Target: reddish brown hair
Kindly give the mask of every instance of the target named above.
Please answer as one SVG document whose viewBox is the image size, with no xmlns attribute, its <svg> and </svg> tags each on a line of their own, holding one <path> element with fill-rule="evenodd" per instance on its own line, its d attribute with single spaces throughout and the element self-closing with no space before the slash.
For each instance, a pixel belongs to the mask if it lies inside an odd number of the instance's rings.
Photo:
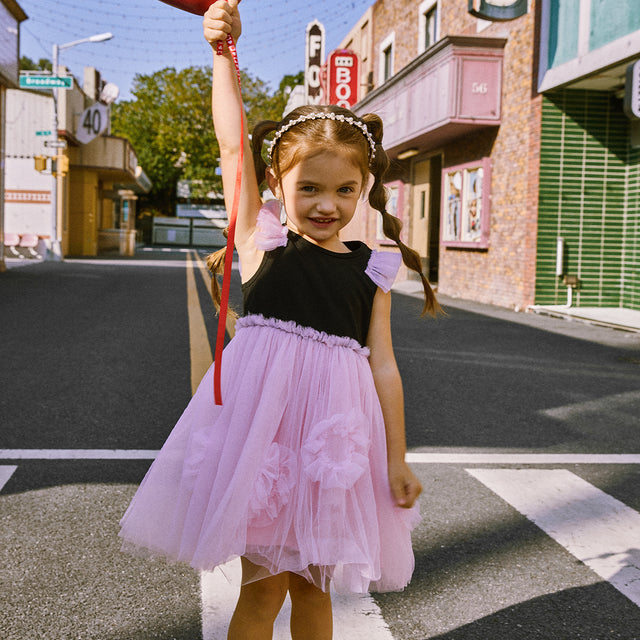
<svg viewBox="0 0 640 640">
<path fill-rule="evenodd" d="M 431 286 L 422 271 L 422 262 L 418 253 L 403 243 L 400 237 L 402 222 L 386 210 L 387 196 L 383 180 L 389 165 L 389 159 L 382 146 L 383 126 L 381 119 L 376 114 L 368 114 L 360 118 L 348 110 L 338 106 L 328 105 L 324 106 L 304 106 L 291 111 L 281 122 L 267 121 L 259 123 L 254 129 L 252 139 L 253 158 L 258 183 L 263 184 L 268 166 L 264 157 L 264 145 L 266 137 L 296 118 L 318 111 L 343 115 L 365 124 L 375 143 L 375 154 L 372 159 L 369 141 L 358 127 L 341 120 L 326 118 L 310 119 L 293 125 L 278 140 L 271 153 L 271 170 L 278 180 L 303 158 L 326 149 L 341 149 L 351 154 L 355 163 L 361 169 L 364 186 L 372 174 L 374 179 L 368 195 L 369 204 L 382 215 L 383 233 L 396 243 L 401 253 L 404 264 L 418 274 L 422 282 L 425 298 L 423 312 L 434 316 L 442 311 Z M 220 273 L 224 262 L 224 249 L 208 257 L 208 265 L 213 273 Z M 213 300 L 219 300 L 219 287 L 215 275 L 212 279 Z"/>
</svg>

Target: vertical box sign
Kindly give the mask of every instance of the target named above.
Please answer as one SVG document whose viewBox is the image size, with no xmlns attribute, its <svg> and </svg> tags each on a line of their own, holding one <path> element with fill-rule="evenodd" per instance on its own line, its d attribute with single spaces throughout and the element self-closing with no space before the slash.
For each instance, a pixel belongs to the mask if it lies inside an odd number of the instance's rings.
<svg viewBox="0 0 640 640">
<path fill-rule="evenodd" d="M 321 67 L 324 59 L 325 37 L 325 31 L 323 25 L 316 20 L 307 25 L 306 38 L 304 89 L 305 91 L 305 104 L 323 104 L 323 93 L 321 79 Z"/>
<path fill-rule="evenodd" d="M 329 55 L 327 67 L 327 85 L 328 103 L 350 109 L 358 100 L 359 76 L 359 63 L 357 55 L 353 52 L 349 50 L 344 49 L 334 51 Z"/>
</svg>

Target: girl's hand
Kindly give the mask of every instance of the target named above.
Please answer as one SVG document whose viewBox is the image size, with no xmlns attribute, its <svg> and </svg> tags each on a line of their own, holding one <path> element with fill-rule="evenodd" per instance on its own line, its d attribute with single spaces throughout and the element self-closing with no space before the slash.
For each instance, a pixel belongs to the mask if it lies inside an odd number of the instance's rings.
<svg viewBox="0 0 640 640">
<path fill-rule="evenodd" d="M 388 464 L 388 471 L 391 490 L 396 505 L 403 508 L 411 508 L 422 491 L 422 487 L 420 482 L 413 473 L 407 463 L 403 461 L 398 464 Z"/>
<path fill-rule="evenodd" d="M 236 43 L 241 34 L 241 22 L 238 7 L 239 0 L 219 0 L 212 4 L 204 15 L 203 21 L 204 37 L 215 50 L 218 41 L 225 42 L 228 35 L 231 34 Z"/>
</svg>

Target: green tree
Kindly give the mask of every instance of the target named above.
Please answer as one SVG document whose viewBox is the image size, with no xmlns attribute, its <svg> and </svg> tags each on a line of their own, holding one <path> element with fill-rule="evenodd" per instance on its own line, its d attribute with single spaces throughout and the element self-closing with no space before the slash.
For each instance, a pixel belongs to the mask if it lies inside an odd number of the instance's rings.
<svg viewBox="0 0 640 640">
<path fill-rule="evenodd" d="M 137 152 L 139 161 L 153 183 L 152 191 L 145 199 L 147 204 L 168 214 L 172 213 L 175 201 L 175 188 L 178 179 L 215 179 L 215 169 L 217 165 L 218 149 L 211 124 L 210 107 L 210 72 L 205 68 L 192 67 L 179 71 L 170 67 L 149 75 L 136 75 L 134 80 L 133 99 L 114 104 L 112 111 L 112 133 L 129 139 Z"/>
<path fill-rule="evenodd" d="M 41 58 L 37 63 L 32 60 L 26 56 L 22 56 L 20 59 L 20 70 L 52 71 L 52 62 L 45 58 Z"/>
<path fill-rule="evenodd" d="M 135 75 L 132 100 L 114 103 L 112 110 L 112 133 L 129 139 L 137 152 L 139 161 L 153 183 L 152 191 L 145 197 L 139 210 L 149 207 L 171 215 L 175 208 L 177 180 L 201 181 L 215 190 L 220 190 L 221 182 L 215 171 L 218 165 L 219 149 L 211 121 L 211 67 L 191 67 L 178 71 L 169 67 L 149 75 Z M 287 99 L 285 88 L 296 82 L 297 76 L 286 76 L 276 92 L 270 93 L 268 84 L 242 71 L 242 89 L 250 126 L 263 119 L 280 119 Z"/>
</svg>

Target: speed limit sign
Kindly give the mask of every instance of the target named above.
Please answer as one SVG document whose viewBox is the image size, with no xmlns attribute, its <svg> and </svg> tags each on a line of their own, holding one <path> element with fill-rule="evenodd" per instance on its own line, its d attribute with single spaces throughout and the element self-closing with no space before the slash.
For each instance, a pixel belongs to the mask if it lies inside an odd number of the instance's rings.
<svg viewBox="0 0 640 640">
<path fill-rule="evenodd" d="M 100 134 L 106 129 L 108 122 L 108 110 L 106 105 L 100 103 L 96 103 L 85 110 L 80 116 L 76 132 L 76 137 L 78 141 L 84 144 L 89 142 Z"/>
</svg>

